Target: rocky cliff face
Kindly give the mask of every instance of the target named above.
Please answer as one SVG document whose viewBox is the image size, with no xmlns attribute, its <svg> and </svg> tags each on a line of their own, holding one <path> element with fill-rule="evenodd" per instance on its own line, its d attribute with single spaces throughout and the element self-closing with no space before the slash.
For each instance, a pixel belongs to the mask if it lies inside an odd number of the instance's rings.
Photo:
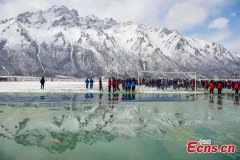
<svg viewBox="0 0 240 160">
<path fill-rule="evenodd" d="M 164 27 L 155 27 L 128 22 L 126 23 L 119 23 L 111 18 L 100 19 L 94 15 L 83 17 L 79 16 L 77 10 L 71 10 L 63 6 L 54 6 L 44 11 L 39 11 L 34 13 L 28 12 L 18 15 L 17 17 L 6 20 L 0 21 L 0 75 L 15 75 L 38 76 L 46 75 L 51 76 L 60 75 L 82 77 L 89 76 L 93 77 L 98 76 L 107 76 L 116 74 L 126 76 L 136 76 L 137 71 L 159 70 L 164 72 L 171 71 L 189 71 L 196 72 L 200 75 L 207 77 L 211 77 L 216 74 L 219 76 L 231 76 L 231 65 L 240 65 L 240 57 L 230 51 L 219 45 L 199 40 L 184 36 L 175 31 L 171 31 Z"/>
</svg>

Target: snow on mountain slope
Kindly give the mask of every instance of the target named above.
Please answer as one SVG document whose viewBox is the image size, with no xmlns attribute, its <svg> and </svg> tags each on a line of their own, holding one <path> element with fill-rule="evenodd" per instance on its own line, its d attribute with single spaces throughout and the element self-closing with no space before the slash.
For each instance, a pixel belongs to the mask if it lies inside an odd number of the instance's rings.
<svg viewBox="0 0 240 160">
<path fill-rule="evenodd" d="M 194 71 L 201 75 L 208 77 L 212 77 L 211 71 L 220 76 L 231 76 L 231 65 L 240 65 L 240 57 L 230 51 L 219 45 L 199 40 L 184 36 L 175 31 L 171 31 L 163 27 L 153 27 L 148 25 L 136 24 L 131 22 L 119 23 L 111 18 L 101 19 L 93 15 L 83 17 L 79 16 L 77 10 L 71 10 L 63 6 L 54 6 L 44 11 L 28 12 L 21 14 L 14 18 L 7 20 L 0 21 L 0 75 L 13 75 L 40 76 L 44 74 L 49 76 L 60 75 L 82 77 L 89 76 L 93 77 L 102 75 L 109 76 L 115 75 L 136 76 L 138 70 L 179 71 Z"/>
</svg>

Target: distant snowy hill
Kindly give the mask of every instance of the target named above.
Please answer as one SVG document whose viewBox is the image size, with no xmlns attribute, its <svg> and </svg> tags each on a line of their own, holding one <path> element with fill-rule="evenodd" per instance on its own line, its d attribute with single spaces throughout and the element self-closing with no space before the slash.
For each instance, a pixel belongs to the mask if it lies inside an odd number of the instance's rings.
<svg viewBox="0 0 240 160">
<path fill-rule="evenodd" d="M 98 76 L 102 75 L 109 76 L 116 74 L 128 76 L 135 76 L 139 70 L 182 71 L 193 71 L 203 76 L 212 77 L 216 74 L 219 76 L 230 76 L 232 65 L 240 66 L 240 57 L 232 52 L 219 45 L 187 37 L 163 27 L 153 27 L 148 25 L 136 24 L 131 22 L 123 23 L 117 23 L 113 18 L 100 19 L 94 15 L 83 17 L 79 16 L 77 10 L 70 10 L 63 6 L 54 6 L 44 11 L 39 11 L 34 13 L 28 12 L 18 15 L 17 17 L 6 20 L 0 21 L 0 75 L 15 75 L 38 76 L 46 75 L 51 76 L 58 75 L 82 77 L 89 76 Z"/>
</svg>

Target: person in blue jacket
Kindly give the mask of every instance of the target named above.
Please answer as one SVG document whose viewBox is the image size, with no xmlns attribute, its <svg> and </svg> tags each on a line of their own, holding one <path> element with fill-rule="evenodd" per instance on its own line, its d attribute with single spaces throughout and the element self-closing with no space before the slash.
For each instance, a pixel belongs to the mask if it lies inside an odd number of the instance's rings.
<svg viewBox="0 0 240 160">
<path fill-rule="evenodd" d="M 126 93 L 128 90 L 128 85 L 127 87 L 128 83 L 128 79 L 126 79 L 125 83 L 125 87 L 124 85 L 125 89 Z"/>
<path fill-rule="evenodd" d="M 127 83 L 127 87 L 129 93 L 131 89 L 131 80 L 129 79 Z"/>
<path fill-rule="evenodd" d="M 90 83 L 90 89 L 93 89 L 93 86 L 94 82 L 91 78 Z"/>
<path fill-rule="evenodd" d="M 136 83 L 135 79 L 133 77 L 132 81 L 132 85 L 131 83 L 132 89 L 133 93 L 135 91 Z"/>
<path fill-rule="evenodd" d="M 88 89 L 89 84 L 89 80 L 87 78 L 85 82 L 86 86 L 86 89 Z"/>
</svg>

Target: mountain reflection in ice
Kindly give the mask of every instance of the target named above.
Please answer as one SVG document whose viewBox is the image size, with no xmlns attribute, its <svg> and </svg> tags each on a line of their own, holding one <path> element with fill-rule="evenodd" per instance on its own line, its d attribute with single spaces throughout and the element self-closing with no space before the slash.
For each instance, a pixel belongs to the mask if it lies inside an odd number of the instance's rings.
<svg viewBox="0 0 240 160">
<path fill-rule="evenodd" d="M 69 149 L 74 149 L 79 142 L 91 145 L 99 141 L 110 142 L 117 138 L 122 138 L 129 139 L 139 137 L 155 138 L 168 140 L 167 139 L 183 140 L 186 139 L 192 140 L 201 137 L 196 128 L 206 127 L 209 133 L 217 134 L 221 139 L 222 133 L 227 130 L 218 127 L 222 125 L 240 122 L 239 116 L 233 116 L 239 114 L 239 100 L 238 96 L 231 95 L 225 96 L 193 95 L 153 95 L 149 96 L 143 95 L 136 95 L 132 93 L 126 94 L 94 94 L 89 93 L 85 94 L 57 95 L 24 96 L 8 95 L 9 96 L 0 95 L 0 136 L 13 140 L 17 143 L 28 146 L 37 146 L 46 148 L 49 152 L 57 152 L 61 153 Z M 236 142 L 236 138 L 233 133 L 231 137 L 227 137 L 228 142 L 231 141 Z M 151 104 L 149 100 L 152 100 Z"/>
</svg>

